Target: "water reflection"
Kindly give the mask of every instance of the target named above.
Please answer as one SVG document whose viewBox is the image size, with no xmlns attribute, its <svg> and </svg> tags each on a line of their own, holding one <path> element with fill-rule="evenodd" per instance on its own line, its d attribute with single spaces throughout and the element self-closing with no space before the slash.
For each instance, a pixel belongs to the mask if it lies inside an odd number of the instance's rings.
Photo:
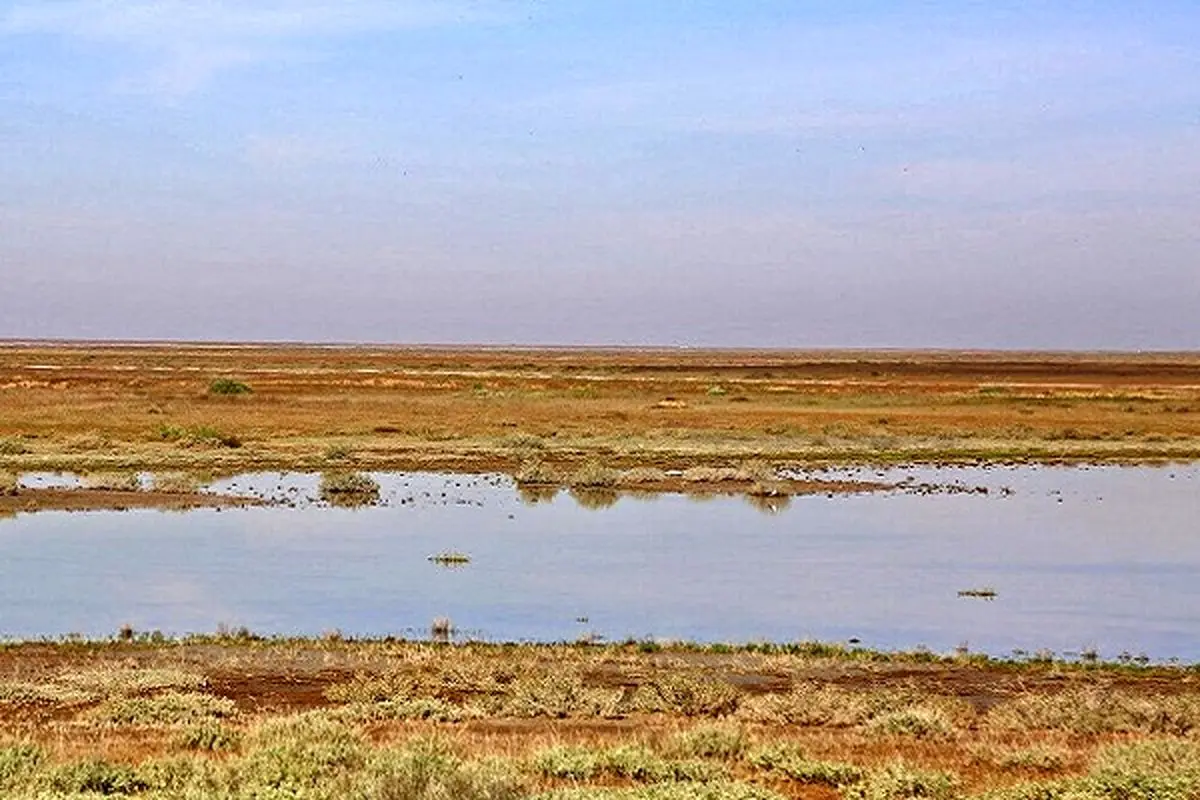
<svg viewBox="0 0 1200 800">
<path fill-rule="evenodd" d="M 558 495 L 560 490 L 558 486 L 526 484 L 518 484 L 516 488 L 520 498 L 524 504 L 531 506 L 537 505 L 541 503 L 549 503 Z"/>
<path fill-rule="evenodd" d="M 601 488 L 592 488 L 574 487 L 569 490 L 570 495 L 581 508 L 592 510 L 602 510 L 614 506 L 620 498 L 620 494 L 616 490 Z"/>
<path fill-rule="evenodd" d="M 772 515 L 781 513 L 790 507 L 792 500 L 791 495 L 781 494 L 746 494 L 745 499 L 752 507 L 765 514 Z"/>
</svg>

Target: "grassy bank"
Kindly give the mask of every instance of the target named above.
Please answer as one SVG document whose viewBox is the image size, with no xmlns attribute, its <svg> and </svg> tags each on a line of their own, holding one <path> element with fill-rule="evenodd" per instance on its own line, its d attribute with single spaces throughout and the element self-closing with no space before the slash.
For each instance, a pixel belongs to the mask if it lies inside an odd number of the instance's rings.
<svg viewBox="0 0 1200 800">
<path fill-rule="evenodd" d="M 979 657 L 876 653 L 815 644 L 743 647 L 508 645 L 438 645 L 393 641 L 261 640 L 244 633 L 168 641 L 127 632 L 112 642 L 17 643 L 0 648 L 0 788 L 6 796 L 91 796 L 97 793 L 152 797 L 605 798 L 1191 798 L 1200 787 L 1200 674 L 1193 668 L 1048 661 L 1002 662 Z"/>
</svg>

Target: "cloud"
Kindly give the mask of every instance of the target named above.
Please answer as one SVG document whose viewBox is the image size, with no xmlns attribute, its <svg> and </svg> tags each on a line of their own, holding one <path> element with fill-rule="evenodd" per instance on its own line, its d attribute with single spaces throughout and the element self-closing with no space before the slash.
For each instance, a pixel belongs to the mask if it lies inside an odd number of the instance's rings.
<svg viewBox="0 0 1200 800">
<path fill-rule="evenodd" d="M 151 91 L 172 95 L 187 94 L 203 87 L 217 74 L 238 67 L 294 56 L 305 44 L 362 34 L 497 22 L 503 17 L 491 3 L 423 0 L 343 0 L 337 3 L 326 0 L 128 0 L 51 0 L 47 2 L 21 2 L 0 16 L 0 36 L 47 35 L 116 45 L 150 55 L 154 63 L 148 75 L 122 82 L 122 89 Z"/>
</svg>

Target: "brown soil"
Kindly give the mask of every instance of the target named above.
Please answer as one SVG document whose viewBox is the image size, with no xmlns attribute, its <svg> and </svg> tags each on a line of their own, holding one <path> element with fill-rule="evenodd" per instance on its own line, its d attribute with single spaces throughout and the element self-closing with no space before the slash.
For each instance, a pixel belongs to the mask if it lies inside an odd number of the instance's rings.
<svg viewBox="0 0 1200 800">
<path fill-rule="evenodd" d="M 185 510 L 201 508 L 224 508 L 260 505 L 264 502 L 256 498 L 233 497 L 199 493 L 174 493 L 77 488 L 73 489 L 21 489 L 18 493 L 0 494 L 0 514 L 55 510 L 62 511 L 123 511 L 136 509 Z"/>
</svg>

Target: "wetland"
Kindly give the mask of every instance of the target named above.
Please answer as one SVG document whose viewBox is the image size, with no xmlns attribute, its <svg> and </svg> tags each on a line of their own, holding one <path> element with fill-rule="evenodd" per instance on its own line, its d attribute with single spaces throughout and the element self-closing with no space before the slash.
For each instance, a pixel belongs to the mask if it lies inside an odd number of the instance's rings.
<svg viewBox="0 0 1200 800">
<path fill-rule="evenodd" d="M 608 798 L 1191 798 L 1200 795 L 1200 614 L 1200 493 L 1200 357 L 1194 355 L 511 349 L 44 343 L 0 345 L 0 788 L 7 797 Z"/>
</svg>

